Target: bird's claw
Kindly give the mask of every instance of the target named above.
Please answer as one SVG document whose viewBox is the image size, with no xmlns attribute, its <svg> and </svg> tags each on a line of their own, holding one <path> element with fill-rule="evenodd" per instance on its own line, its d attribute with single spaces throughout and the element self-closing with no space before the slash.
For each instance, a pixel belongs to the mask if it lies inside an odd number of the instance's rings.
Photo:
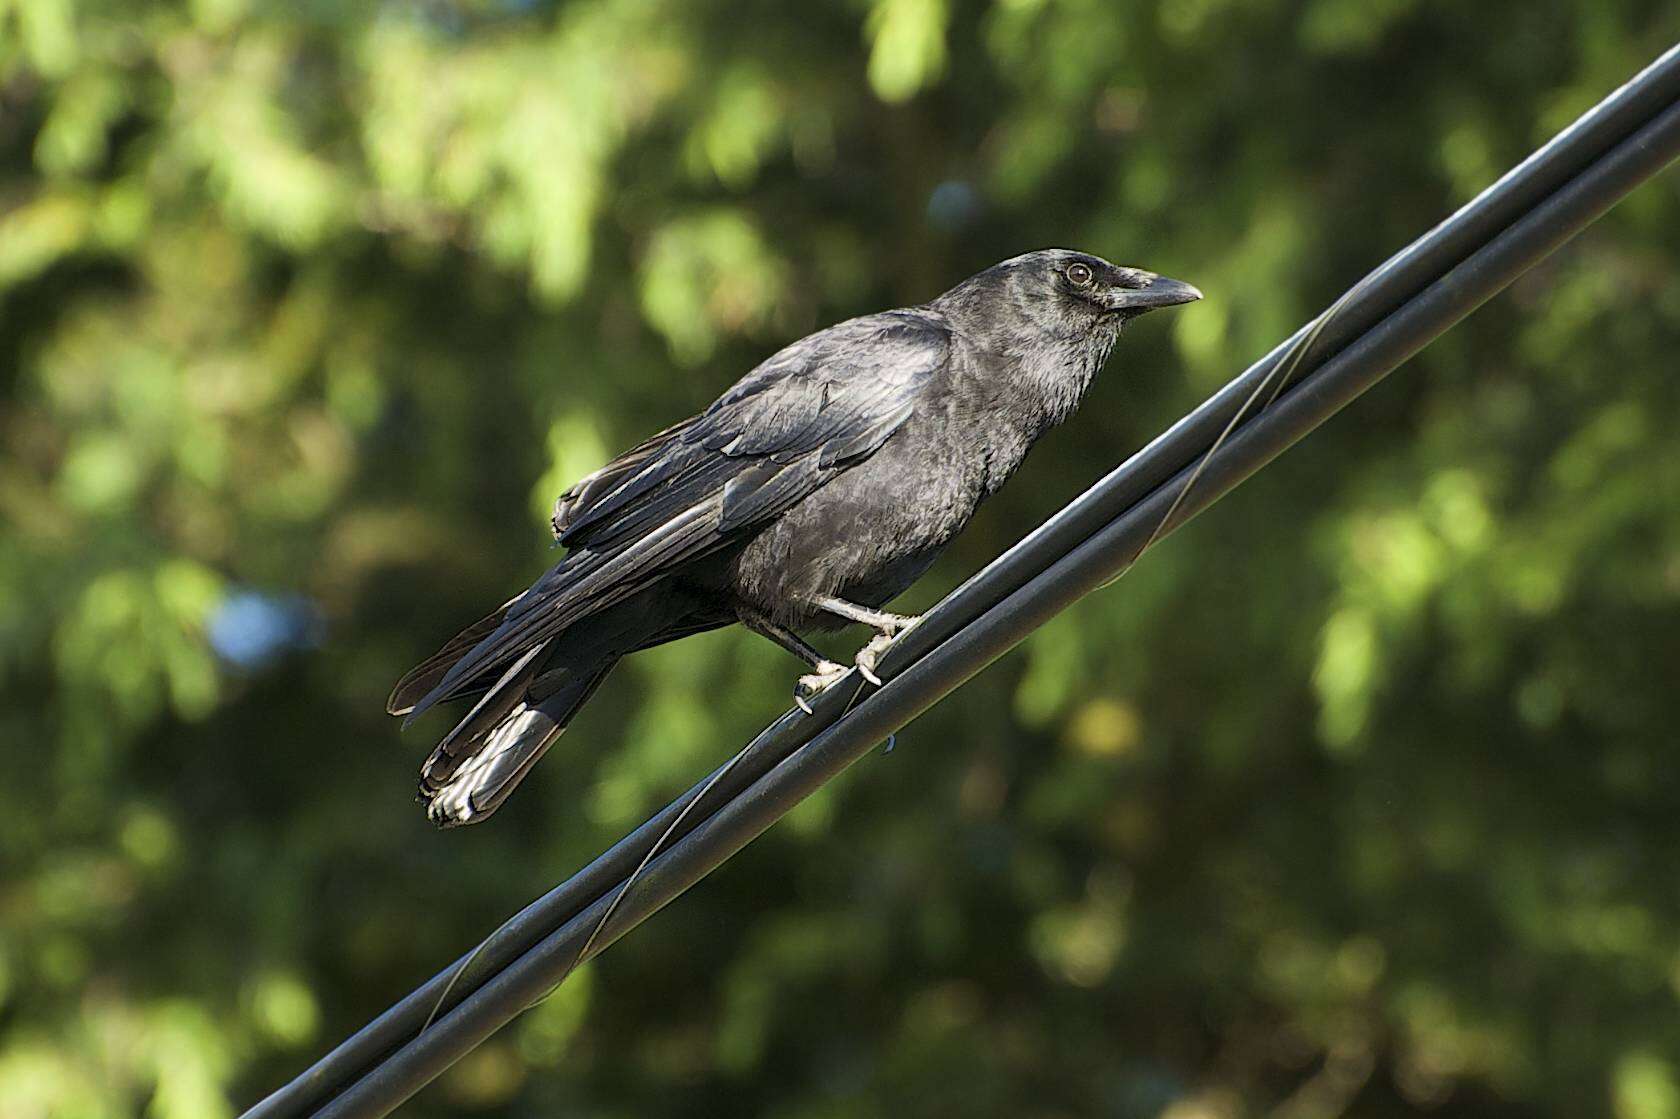
<svg viewBox="0 0 1680 1119">
<path fill-rule="evenodd" d="M 824 661 L 817 665 L 812 673 L 799 677 L 794 692 L 794 699 L 797 706 L 808 715 L 814 712 L 808 701 L 831 687 L 844 677 L 849 670 L 844 666 L 834 662 Z"/>
<path fill-rule="evenodd" d="M 872 638 L 855 656 L 854 663 L 865 680 L 879 688 L 883 682 L 875 670 L 882 655 L 890 648 L 897 638 L 919 623 L 920 617 L 899 618 L 895 616 L 895 624 Z"/>
<path fill-rule="evenodd" d="M 885 633 L 877 635 L 858 651 L 853 660 L 860 674 L 870 683 L 878 687 L 883 683 L 875 670 L 879 658 L 892 643 L 893 637 Z"/>
</svg>

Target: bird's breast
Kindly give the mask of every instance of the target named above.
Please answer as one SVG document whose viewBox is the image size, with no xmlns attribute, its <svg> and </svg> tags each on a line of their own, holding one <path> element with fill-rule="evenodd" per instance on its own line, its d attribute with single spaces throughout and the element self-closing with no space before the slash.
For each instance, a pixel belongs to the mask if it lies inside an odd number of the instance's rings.
<svg viewBox="0 0 1680 1119">
<path fill-rule="evenodd" d="M 871 457 L 835 475 L 758 534 L 734 559 L 732 584 L 736 593 L 757 607 L 793 623 L 806 620 L 796 605 L 830 593 L 868 605 L 880 605 L 898 595 L 919 577 L 972 516 L 983 499 L 1001 483 L 999 449 L 955 413 L 940 411 L 927 415 L 918 412 Z"/>
</svg>

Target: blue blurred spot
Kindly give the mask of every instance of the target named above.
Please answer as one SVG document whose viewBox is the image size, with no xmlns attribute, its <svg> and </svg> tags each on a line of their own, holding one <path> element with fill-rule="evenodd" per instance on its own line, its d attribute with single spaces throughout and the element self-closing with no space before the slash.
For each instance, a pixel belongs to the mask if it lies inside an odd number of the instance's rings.
<svg viewBox="0 0 1680 1119">
<path fill-rule="evenodd" d="M 1171 1071 L 1160 1066 L 1133 1065 L 1115 1067 L 1104 1078 L 1104 1095 L 1109 1106 L 1107 1113 L 1122 1116 L 1157 1116 L 1188 1094 L 1189 1088 Z"/>
<path fill-rule="evenodd" d="M 928 220 L 934 227 L 947 232 L 957 230 L 967 225 L 977 217 L 981 209 L 981 198 L 971 183 L 959 180 L 948 180 L 941 183 L 931 192 L 927 205 Z"/>
<path fill-rule="evenodd" d="M 207 627 L 207 636 L 214 651 L 226 661 L 245 669 L 260 668 L 286 651 L 319 645 L 322 625 L 319 613 L 309 598 L 295 594 L 279 595 L 247 590 L 231 594 L 222 601 L 210 618 Z"/>
</svg>

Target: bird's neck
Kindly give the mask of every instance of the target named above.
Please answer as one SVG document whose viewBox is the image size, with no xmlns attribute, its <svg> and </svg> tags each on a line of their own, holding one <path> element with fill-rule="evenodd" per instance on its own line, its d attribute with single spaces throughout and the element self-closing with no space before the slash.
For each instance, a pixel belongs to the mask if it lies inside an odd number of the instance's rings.
<svg viewBox="0 0 1680 1119">
<path fill-rule="evenodd" d="M 1039 437 L 1072 414 L 1107 357 L 1118 333 L 1118 326 L 1111 336 L 1094 338 L 1036 339 L 1029 345 L 996 347 L 974 355 L 953 388 L 961 402 L 959 410 L 986 434 L 985 492 L 995 492 L 1014 471 Z"/>
<path fill-rule="evenodd" d="M 1064 330 L 1046 326 L 1041 317 L 1009 303 L 980 305 L 971 300 L 951 299 L 949 294 L 931 305 L 973 351 L 974 360 L 968 364 L 968 384 L 957 388 L 991 400 L 1001 413 L 1029 430 L 1031 440 L 1072 415 L 1118 339 L 1123 323 L 1117 316 L 1067 323 Z"/>
<path fill-rule="evenodd" d="M 1022 408 L 1037 419 L 1039 433 L 1066 420 L 1075 410 L 1111 351 L 1118 333 L 1118 327 L 1113 331 L 1096 336 L 1084 335 L 1059 339 L 1042 339 L 1012 355 L 1016 373 L 1012 386 Z"/>
<path fill-rule="evenodd" d="M 991 412 L 1017 422 L 1032 440 L 1072 415 L 1111 351 L 1120 331 L 1117 322 L 1111 330 L 1057 336 L 1046 333 L 1004 335 L 1005 341 L 998 341 L 998 334 L 981 344 L 987 350 L 972 367 L 978 375 L 972 376 L 969 390 L 986 397 Z"/>
</svg>

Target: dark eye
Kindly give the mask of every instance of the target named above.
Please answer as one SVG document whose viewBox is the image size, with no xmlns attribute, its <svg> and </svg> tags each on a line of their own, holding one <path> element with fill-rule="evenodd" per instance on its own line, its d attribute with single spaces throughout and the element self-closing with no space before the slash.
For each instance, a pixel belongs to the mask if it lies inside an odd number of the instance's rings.
<svg viewBox="0 0 1680 1119">
<path fill-rule="evenodd" d="M 1069 282 L 1078 287 L 1088 286 L 1094 280 L 1094 273 L 1088 265 L 1076 262 L 1068 266 L 1065 273 Z"/>
</svg>

